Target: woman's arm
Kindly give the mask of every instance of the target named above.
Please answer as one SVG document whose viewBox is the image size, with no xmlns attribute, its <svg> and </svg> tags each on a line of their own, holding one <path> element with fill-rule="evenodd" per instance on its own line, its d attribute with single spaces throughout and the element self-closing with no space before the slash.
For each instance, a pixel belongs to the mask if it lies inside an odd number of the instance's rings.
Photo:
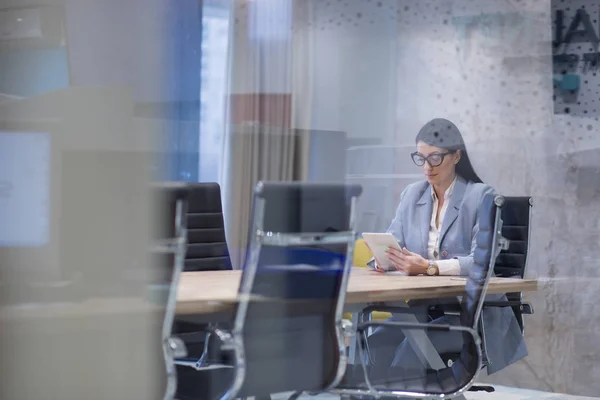
<svg viewBox="0 0 600 400">
<path fill-rule="evenodd" d="M 404 247 L 404 239 L 402 229 L 402 225 L 401 210 L 402 202 L 407 191 L 410 185 L 409 185 L 401 192 L 400 200 L 394 218 L 385 233 L 392 233 L 398 241 L 400 248 Z M 366 264 L 372 268 L 377 268 L 376 260 L 373 258 Z"/>
<path fill-rule="evenodd" d="M 402 192 L 400 198 L 399 204 L 398 204 L 394 219 L 392 221 L 386 232 L 393 234 L 398 241 L 398 243 L 401 248 L 405 246 L 402 225 L 402 202 L 408 189 L 408 185 Z"/>
<path fill-rule="evenodd" d="M 460 276 L 469 276 L 471 268 L 474 258 L 474 254 L 476 247 L 476 239 L 479 232 L 479 209 L 481 202 L 483 198 L 486 194 L 494 194 L 495 192 L 493 188 L 486 185 L 485 188 L 481 192 L 476 204 L 477 208 L 476 215 L 476 222 L 472 229 L 471 237 L 472 241 L 470 254 L 466 256 L 458 256 L 453 258 L 453 260 L 458 260 L 460 267 Z"/>
</svg>

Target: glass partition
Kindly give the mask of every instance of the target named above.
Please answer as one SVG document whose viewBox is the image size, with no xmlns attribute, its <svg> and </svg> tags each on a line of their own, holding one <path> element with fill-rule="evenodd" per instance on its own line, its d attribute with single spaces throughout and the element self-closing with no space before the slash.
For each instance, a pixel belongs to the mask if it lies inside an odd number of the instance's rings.
<svg viewBox="0 0 600 400">
<path fill-rule="evenodd" d="M 599 126 L 599 7 L 594 0 L 229 0 L 44 1 L 44 5 L 12 2 L 0 9 L 0 213 L 6 220 L 0 230 L 0 290 L 3 307 L 0 317 L 0 399 L 39 398 L 50 392 L 62 399 L 75 399 L 93 391 L 106 397 L 151 398 L 162 397 L 160 346 L 154 346 L 160 332 L 156 312 L 146 309 L 146 283 L 152 282 L 148 248 L 152 226 L 159 220 L 148 190 L 152 181 L 219 181 L 228 252 L 234 269 L 242 269 L 248 248 L 254 186 L 260 181 L 297 181 L 360 184 L 364 191 L 356 206 L 357 232 L 385 232 L 392 223 L 406 187 L 423 189 L 420 197 L 412 193 L 401 209 L 410 216 L 418 203 L 443 202 L 445 190 L 433 196 L 437 164 L 415 165 L 410 153 L 432 152 L 419 146 L 418 134 L 433 118 L 444 118 L 457 128 L 463 143 L 433 146 L 449 160 L 468 159 L 484 186 L 470 185 L 510 197 L 532 198 L 531 218 L 527 221 L 528 241 L 512 246 L 527 255 L 521 271 L 538 286 L 513 300 L 530 304 L 535 313 L 522 315 L 527 356 L 493 360 L 479 381 L 516 388 L 589 396 L 600 394 L 600 352 L 594 344 L 600 325 L 595 298 L 600 287 L 598 254 L 600 197 Z M 432 212 L 392 226 L 398 240 L 425 260 L 468 256 L 476 232 L 476 215 L 450 199 L 445 215 L 457 214 L 453 222 L 438 226 L 438 247 L 428 254 Z M 84 319 L 42 318 L 61 314 L 83 313 Z M 501 331 L 487 346 L 503 347 Z M 328 209 L 315 207 L 313 213 L 326 216 Z M 452 247 L 448 240 L 466 239 Z"/>
</svg>

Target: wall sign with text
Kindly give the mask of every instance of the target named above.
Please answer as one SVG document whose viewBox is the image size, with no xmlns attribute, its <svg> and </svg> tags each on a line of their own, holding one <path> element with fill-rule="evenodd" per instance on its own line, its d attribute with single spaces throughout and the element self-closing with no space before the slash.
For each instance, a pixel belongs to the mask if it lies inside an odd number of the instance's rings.
<svg viewBox="0 0 600 400">
<path fill-rule="evenodd" d="M 600 3 L 596 0 L 552 0 L 553 40 L 553 60 L 554 110 L 555 114 L 567 114 L 581 116 L 600 116 Z"/>
</svg>

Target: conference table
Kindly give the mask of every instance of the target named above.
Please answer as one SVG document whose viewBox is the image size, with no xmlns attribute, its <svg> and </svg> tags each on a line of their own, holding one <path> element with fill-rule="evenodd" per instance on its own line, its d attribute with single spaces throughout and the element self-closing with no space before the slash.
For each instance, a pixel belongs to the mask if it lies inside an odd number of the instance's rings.
<svg viewBox="0 0 600 400">
<path fill-rule="evenodd" d="M 345 311 L 353 312 L 353 325 L 359 321 L 357 312 L 372 304 L 382 304 L 408 308 L 406 300 L 436 299 L 463 296 L 467 278 L 455 276 L 404 276 L 392 273 L 383 274 L 364 268 L 352 267 L 347 290 Z M 242 272 L 237 271 L 185 272 L 181 276 L 178 290 L 176 312 L 181 317 L 189 316 L 204 321 L 215 321 L 231 318 L 236 306 L 238 290 Z M 403 333 L 423 363 L 435 369 L 447 367 L 424 331 L 404 330 Z M 514 292 L 525 292 L 537 290 L 537 281 L 533 279 L 520 279 L 491 277 L 488 288 L 488 294 L 500 294 Z M 349 363 L 356 363 L 356 340 L 350 342 L 349 355 Z M 407 322 L 419 322 L 412 313 L 403 313 L 398 318 Z M 457 400 L 465 400 L 465 396 L 458 396 Z"/>
<path fill-rule="evenodd" d="M 381 304 L 408 307 L 406 300 L 433 299 L 460 296 L 464 294 L 466 279 L 461 277 L 438 276 L 434 277 L 422 276 L 411 277 L 377 273 L 364 268 L 355 268 L 351 270 L 346 299 L 346 311 L 353 312 L 353 323 L 357 322 L 356 313 L 371 304 Z M 46 321 L 62 325 L 66 319 L 74 319 L 75 326 L 81 326 L 81 318 L 104 326 L 107 316 L 126 317 L 160 310 L 156 302 L 136 297 L 126 298 L 112 297 L 60 303 L 24 304 L 4 307 L 0 308 L 0 321 L 25 323 L 32 320 L 41 323 Z M 241 271 L 218 271 L 216 272 L 186 272 L 181 275 L 177 296 L 176 313 L 183 318 L 189 317 L 195 320 L 208 321 L 230 320 L 234 312 L 237 302 Z M 424 332 L 405 331 L 405 336 L 421 360 L 435 369 L 445 368 L 444 363 Z M 488 294 L 535 291 L 538 287 L 538 280 L 528 279 L 494 278 L 489 281 Z M 351 342 L 349 359 L 354 363 L 355 342 Z M 413 314 L 401 314 L 410 322 L 417 322 Z M 23 329 L 32 330 L 30 325 L 22 324 Z M 41 325 L 35 325 L 36 330 Z"/>
<path fill-rule="evenodd" d="M 351 272 L 346 297 L 346 311 L 350 312 L 359 311 L 367 305 L 376 304 L 404 303 L 405 299 L 430 299 L 459 296 L 464 293 L 466 278 L 439 276 L 434 277 L 418 276 L 410 277 L 376 273 L 366 269 L 354 267 Z M 181 316 L 187 315 L 210 321 L 218 320 L 223 317 L 230 318 L 237 303 L 238 289 L 242 271 L 186 272 L 181 274 L 177 297 L 176 313 Z M 92 298 L 69 302 L 17 304 L 0 308 L 0 319 L 45 319 L 91 317 L 122 314 L 135 314 L 159 309 L 156 302 L 144 298 L 111 296 L 113 297 Z M 491 278 L 488 290 L 488 294 L 537 291 L 538 281 L 531 279 Z"/>
<path fill-rule="evenodd" d="M 407 299 L 430 299 L 459 296 L 464 293 L 466 279 L 459 277 L 392 276 L 354 267 L 351 271 L 346 298 L 346 311 L 350 312 L 359 311 L 367 305 L 402 303 Z M 187 315 L 210 321 L 218 320 L 223 317 L 229 319 L 235 310 L 241 271 L 185 272 L 181 274 L 177 297 L 176 313 L 181 316 Z M 151 311 L 157 308 L 156 302 L 148 302 L 148 299 L 124 297 L 110 297 L 106 298 L 92 298 L 79 301 L 50 303 L 36 303 L 1 307 L 0 312 L 0 319 L 46 319 L 92 317 L 108 315 L 133 314 Z M 538 284 L 537 280 L 529 279 L 491 278 L 487 294 L 536 291 Z"/>
<path fill-rule="evenodd" d="M 346 311 L 350 312 L 359 310 L 370 304 L 405 302 L 406 298 L 413 300 L 452 297 L 463 295 L 467 278 L 447 276 L 405 276 L 390 274 L 382 274 L 363 268 L 354 267 L 351 271 L 346 298 Z M 176 311 L 178 315 L 193 315 L 214 320 L 215 315 L 231 314 L 235 309 L 239 284 L 241 277 L 241 270 L 229 271 L 184 272 L 181 276 L 178 291 Z M 524 292 L 537 290 L 537 281 L 532 279 L 497 278 L 493 277 L 490 281 L 487 294 L 496 294 L 514 292 Z"/>
</svg>

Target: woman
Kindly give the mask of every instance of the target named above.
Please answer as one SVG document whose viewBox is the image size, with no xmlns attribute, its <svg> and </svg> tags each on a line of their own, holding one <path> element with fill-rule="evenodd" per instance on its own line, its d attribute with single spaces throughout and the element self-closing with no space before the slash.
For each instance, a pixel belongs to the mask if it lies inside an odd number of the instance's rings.
<svg viewBox="0 0 600 400">
<path fill-rule="evenodd" d="M 417 149 L 411 156 L 416 166 L 422 166 L 426 181 L 411 184 L 403 191 L 395 217 L 387 231 L 396 237 L 402 250 L 389 249 L 387 255 L 389 262 L 397 270 L 410 275 L 468 275 L 473 262 L 473 254 L 478 226 L 478 210 L 482 197 L 494 191 L 490 186 L 483 184 L 471 165 L 461 133 L 453 123 L 445 119 L 433 119 L 421 129 L 416 138 Z M 484 353 L 487 358 L 488 374 L 493 373 L 526 356 L 527 352 L 517 321 L 511 308 L 484 308 L 481 327 L 484 331 Z M 390 366 L 411 369 L 420 368 L 420 361 L 398 328 L 380 327 L 367 339 L 374 377 L 385 377 Z M 429 336 L 439 354 L 460 352 L 463 344 L 462 334 L 457 332 L 430 332 Z M 430 321 L 426 306 L 411 309 L 422 323 Z M 433 323 L 460 324 L 458 316 L 444 316 Z M 402 315 L 394 315 L 391 320 L 402 320 Z M 506 297 L 495 295 L 487 298 L 502 299 Z M 374 259 L 376 269 L 382 272 Z"/>
</svg>

